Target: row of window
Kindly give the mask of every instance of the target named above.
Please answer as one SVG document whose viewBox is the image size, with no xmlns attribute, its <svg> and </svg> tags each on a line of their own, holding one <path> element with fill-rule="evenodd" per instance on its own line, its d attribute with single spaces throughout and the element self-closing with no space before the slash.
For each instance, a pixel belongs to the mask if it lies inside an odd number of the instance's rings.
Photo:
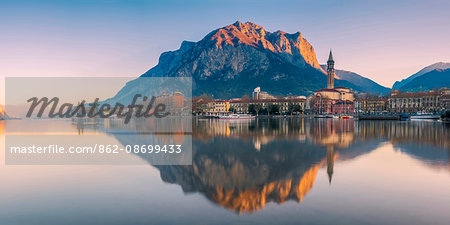
<svg viewBox="0 0 450 225">
<path fill-rule="evenodd" d="M 389 101 L 396 102 L 425 102 L 423 101 L 428 102 L 437 102 L 439 101 L 439 97 L 433 98 L 430 97 L 426 98 L 407 98 L 391 100 Z"/>
</svg>

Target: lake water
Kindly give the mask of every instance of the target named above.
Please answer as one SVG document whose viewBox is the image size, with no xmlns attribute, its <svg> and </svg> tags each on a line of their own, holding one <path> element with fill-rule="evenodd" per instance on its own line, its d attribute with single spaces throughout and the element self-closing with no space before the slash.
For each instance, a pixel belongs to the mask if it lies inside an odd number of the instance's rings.
<svg viewBox="0 0 450 225">
<path fill-rule="evenodd" d="M 4 120 L 0 125 L 1 140 L 0 195 L 0 224 L 10 225 L 23 224 L 258 224 L 450 224 L 450 125 L 437 122 L 363 121 L 328 119 L 299 119 L 260 119 L 251 121 L 193 120 L 192 131 L 192 165 L 150 165 L 146 159 L 138 155 L 129 155 L 130 159 L 140 163 L 136 165 L 13 165 L 5 165 Z M 97 138 L 122 145 L 132 143 L 134 139 L 119 138 L 104 127 L 86 127 L 82 132 L 69 121 L 49 122 L 44 125 L 81 136 L 95 134 Z M 7 123 L 21 123 L 21 121 L 7 121 Z"/>
</svg>

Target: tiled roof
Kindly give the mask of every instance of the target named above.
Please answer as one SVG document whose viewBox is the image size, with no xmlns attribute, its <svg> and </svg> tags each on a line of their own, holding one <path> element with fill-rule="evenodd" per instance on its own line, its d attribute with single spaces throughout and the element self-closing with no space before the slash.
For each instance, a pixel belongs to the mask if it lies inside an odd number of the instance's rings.
<svg viewBox="0 0 450 225">
<path fill-rule="evenodd" d="M 359 98 L 355 100 L 357 101 L 385 101 L 388 99 L 384 97 L 367 97 L 365 98 Z"/>
<path fill-rule="evenodd" d="M 344 100 L 346 101 L 338 101 L 334 104 L 353 104 L 353 102 L 349 100 Z"/>
<path fill-rule="evenodd" d="M 396 98 L 413 97 L 430 96 L 438 96 L 441 94 L 437 92 L 417 92 L 415 93 L 402 93 L 391 96 L 391 98 Z"/>
<path fill-rule="evenodd" d="M 299 102 L 306 101 L 306 99 L 302 98 L 292 98 L 288 99 L 266 99 L 252 100 L 254 99 L 248 100 L 233 100 L 229 102 L 231 103 L 254 103 L 271 102 Z"/>
<path fill-rule="evenodd" d="M 315 92 L 331 91 L 329 92 L 339 92 L 339 91 L 334 89 L 330 89 L 324 88 L 326 89 L 321 89 Z"/>
</svg>

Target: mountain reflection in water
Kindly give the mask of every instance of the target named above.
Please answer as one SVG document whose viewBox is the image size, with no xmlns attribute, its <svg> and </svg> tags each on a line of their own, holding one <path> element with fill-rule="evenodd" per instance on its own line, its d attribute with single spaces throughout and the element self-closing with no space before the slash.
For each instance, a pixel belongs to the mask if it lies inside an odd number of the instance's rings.
<svg viewBox="0 0 450 225">
<path fill-rule="evenodd" d="M 323 119 L 260 119 L 249 121 L 197 120 L 193 120 L 192 131 L 193 143 L 192 165 L 154 166 L 160 170 L 161 179 L 166 182 L 180 185 L 185 193 L 200 192 L 214 203 L 238 213 L 250 213 L 260 209 L 270 202 L 282 203 L 291 200 L 300 202 L 313 187 L 319 168 L 326 167 L 329 181 L 332 186 L 333 173 L 340 173 L 334 170 L 334 164 L 340 161 L 349 160 L 368 153 L 382 145 L 391 142 L 395 149 L 422 161 L 428 166 L 445 170 L 450 172 L 449 160 L 450 142 L 450 127 L 445 124 L 434 122 L 363 121 Z M 135 135 L 115 137 L 124 145 L 137 143 Z M 143 129 L 135 127 L 138 133 Z"/>
</svg>

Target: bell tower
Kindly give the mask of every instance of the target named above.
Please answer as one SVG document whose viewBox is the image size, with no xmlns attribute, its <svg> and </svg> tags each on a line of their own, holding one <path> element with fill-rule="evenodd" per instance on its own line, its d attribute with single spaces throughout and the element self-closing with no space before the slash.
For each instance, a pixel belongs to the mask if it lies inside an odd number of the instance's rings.
<svg viewBox="0 0 450 225">
<path fill-rule="evenodd" d="M 327 172 L 329 180 L 329 184 L 331 184 L 332 178 L 332 176 L 334 172 L 334 165 L 335 157 L 334 150 L 334 146 L 328 146 L 327 149 Z"/>
<path fill-rule="evenodd" d="M 334 62 L 332 54 L 332 51 L 330 50 L 329 58 L 327 62 L 327 88 L 329 89 L 333 89 L 334 87 L 334 77 L 335 73 L 334 66 Z"/>
</svg>

